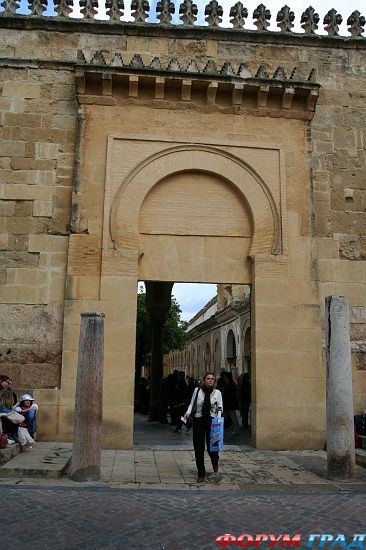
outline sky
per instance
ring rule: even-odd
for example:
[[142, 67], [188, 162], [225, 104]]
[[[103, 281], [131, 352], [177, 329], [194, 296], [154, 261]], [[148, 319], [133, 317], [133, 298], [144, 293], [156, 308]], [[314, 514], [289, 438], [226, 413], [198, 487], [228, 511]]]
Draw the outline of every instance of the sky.
[[212, 298], [216, 295], [216, 285], [214, 284], [179, 283], [175, 283], [173, 287], [172, 294], [177, 300], [182, 311], [181, 318], [188, 321]]
[[[295, 14], [294, 28], [292, 30], [295, 32], [304, 32], [301, 28], [300, 21], [301, 15], [306, 8], [312, 5], [320, 16], [319, 28], [317, 33], [321, 34], [325, 34], [322, 23], [324, 16], [331, 8], [335, 8], [343, 17], [343, 22], [340, 28], [340, 35], [349, 36], [347, 29], [346, 20], [353, 11], [357, 10], [366, 16], [366, 4], [365, 0], [294, 0], [262, 0], [262, 3], [270, 10], [272, 15], [269, 30], [275, 31], [279, 30], [276, 24], [276, 14], [286, 3]], [[242, 4], [248, 9], [249, 14], [244, 27], [251, 29], [255, 28], [252, 22], [253, 18], [252, 15], [254, 10], [261, 2], [261, 0], [242, 0]], [[230, 7], [236, 3], [236, 0], [219, 0], [219, 4], [223, 7], [224, 11], [223, 21], [221, 26], [227, 27], [231, 27], [229, 13]], [[204, 8], [209, 0], [195, 0], [199, 11], [197, 23], [206, 25], [204, 13]], [[157, 0], [150, 0], [150, 15], [148, 22], [156, 22], [155, 11]], [[179, 13], [179, 6], [182, 0], [175, 0], [176, 12], [173, 16], [172, 24], [180, 24]], [[123, 19], [127, 21], [132, 21], [130, 6], [130, 0], [125, 0], [125, 14]], [[104, 4], [104, 0], [99, 0], [100, 7], [97, 18], [106, 19]], [[19, 13], [29, 13], [27, 0], [21, 0]], [[74, 12], [71, 17], [81, 17], [79, 6], [79, 0], [74, 0]], [[53, 0], [48, 0], [49, 7], [46, 13], [49, 15], [55, 15], [53, 8]]]

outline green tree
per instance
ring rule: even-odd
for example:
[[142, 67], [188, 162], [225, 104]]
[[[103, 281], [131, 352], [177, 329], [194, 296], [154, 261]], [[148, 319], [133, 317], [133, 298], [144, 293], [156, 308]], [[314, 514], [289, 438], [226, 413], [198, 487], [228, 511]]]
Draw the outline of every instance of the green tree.
[[[149, 364], [150, 360], [151, 344], [151, 329], [150, 316], [146, 308], [146, 294], [143, 290], [143, 287], [140, 287], [137, 297], [137, 316], [136, 339], [136, 367], [140, 367], [143, 365]], [[164, 353], [168, 353], [173, 350], [182, 350], [186, 342], [186, 335], [185, 331], [187, 323], [181, 320], [181, 310], [177, 301], [173, 296], [172, 302], [163, 331], [163, 349]]]

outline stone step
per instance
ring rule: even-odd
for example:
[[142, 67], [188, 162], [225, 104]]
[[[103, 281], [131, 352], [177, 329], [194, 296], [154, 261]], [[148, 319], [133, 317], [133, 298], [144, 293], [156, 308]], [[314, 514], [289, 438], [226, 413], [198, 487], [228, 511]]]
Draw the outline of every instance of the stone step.
[[4, 449], [0, 449], [0, 466], [6, 463], [19, 454], [21, 450], [20, 443], [16, 443], [11, 445]]
[[37, 442], [33, 448], [17, 455], [0, 468], [0, 478], [20, 478], [25, 477], [38, 478], [36, 477], [58, 478], [62, 477], [70, 464], [72, 451], [72, 445], [68, 444], [51, 442]]
[[366, 467], [366, 449], [358, 448], [356, 450], [355, 448], [356, 464], [357, 464], [361, 466]]

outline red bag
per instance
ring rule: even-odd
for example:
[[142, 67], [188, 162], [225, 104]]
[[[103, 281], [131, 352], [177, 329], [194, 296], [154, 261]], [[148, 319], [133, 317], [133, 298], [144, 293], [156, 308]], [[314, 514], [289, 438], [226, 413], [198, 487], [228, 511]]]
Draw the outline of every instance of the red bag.
[[4, 433], [0, 432], [0, 449], [5, 449], [7, 447], [8, 443], [8, 438]]

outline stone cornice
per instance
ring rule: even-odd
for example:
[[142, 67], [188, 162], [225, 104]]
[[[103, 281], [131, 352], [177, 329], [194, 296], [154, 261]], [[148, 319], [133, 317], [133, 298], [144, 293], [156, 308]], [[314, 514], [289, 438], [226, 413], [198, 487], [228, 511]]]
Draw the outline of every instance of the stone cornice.
[[137, 23], [122, 21], [109, 21], [71, 18], [30, 16], [17, 14], [7, 15], [0, 13], [0, 28], [18, 30], [42, 30], [50, 32], [75, 33], [85, 33], [109, 35], [139, 36], [148, 38], [165, 37], [176, 39], [232, 41], [241, 43], [262, 44], [323, 48], [348, 49], [366, 49], [366, 38], [362, 36], [350, 37], [295, 33], [291, 32], [282, 32], [216, 27], [176, 25], [166, 25], [151, 23]]
[[197, 102], [201, 105], [205, 104], [226, 107], [242, 108], [256, 115], [292, 118], [310, 120], [313, 116], [319, 93], [319, 84], [308, 81], [288, 80], [282, 68], [278, 67], [271, 79], [262, 66], [259, 68], [255, 77], [242, 77], [235, 74], [230, 63], [225, 63], [223, 68], [213, 72], [199, 72], [195, 64], [193, 72], [181, 70], [178, 61], [173, 59], [166, 68], [154, 68], [135, 65], [131, 62], [128, 66], [117, 67], [110, 65], [78, 64], [76, 78], [79, 103], [112, 105], [124, 99], [134, 98], [139, 100], [142, 89], [144, 91], [143, 98], [146, 102], [148, 92], [148, 100], [165, 100], [167, 88], [175, 94], [174, 100], [184, 102]]

